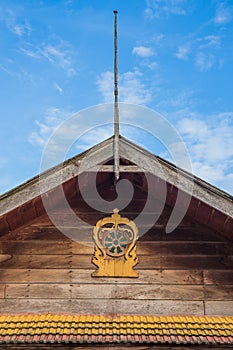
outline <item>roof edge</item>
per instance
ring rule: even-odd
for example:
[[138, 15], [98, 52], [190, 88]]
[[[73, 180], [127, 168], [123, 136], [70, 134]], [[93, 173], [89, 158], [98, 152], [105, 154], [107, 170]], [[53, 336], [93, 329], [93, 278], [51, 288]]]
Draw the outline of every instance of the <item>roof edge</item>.
[[169, 344], [182, 345], [186, 344], [225, 345], [233, 345], [232, 331], [233, 323], [233, 316], [215, 316], [181, 316], [177, 315], [159, 316], [135, 315], [87, 315], [49, 314], [5, 315], [0, 315], [0, 344], [18, 344], [19, 340], [21, 344], [46, 343], [74, 343], [72, 344], [87, 343], [99, 344], [108, 343], [118, 343], [122, 344], [131, 343]]

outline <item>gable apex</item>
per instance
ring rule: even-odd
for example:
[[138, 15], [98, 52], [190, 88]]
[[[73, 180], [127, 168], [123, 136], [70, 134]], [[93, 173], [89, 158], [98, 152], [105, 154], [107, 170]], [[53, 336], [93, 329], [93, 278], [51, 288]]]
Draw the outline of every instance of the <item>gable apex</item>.
[[[222, 216], [221, 221], [228, 222], [230, 219], [230, 226], [233, 221], [233, 197], [221, 190], [211, 185], [197, 177], [152, 153], [120, 135], [119, 140], [119, 157], [127, 160], [132, 164], [128, 165], [120, 165], [120, 172], [128, 172], [133, 174], [138, 173], [139, 177], [144, 173], [149, 173], [165, 181], [171, 190], [180, 190], [186, 195], [191, 196], [198, 207], [202, 203], [209, 211], [213, 210], [211, 215], [215, 215], [215, 211], [221, 213]], [[4, 194], [0, 198], [0, 216], [3, 216], [21, 206], [44, 194], [54, 190], [58, 186], [64, 184], [82, 174], [88, 172], [101, 172], [110, 174], [114, 172], [114, 165], [108, 165], [109, 160], [113, 159], [114, 135], [104, 141], [81, 153], [47, 170], [19, 186]]]

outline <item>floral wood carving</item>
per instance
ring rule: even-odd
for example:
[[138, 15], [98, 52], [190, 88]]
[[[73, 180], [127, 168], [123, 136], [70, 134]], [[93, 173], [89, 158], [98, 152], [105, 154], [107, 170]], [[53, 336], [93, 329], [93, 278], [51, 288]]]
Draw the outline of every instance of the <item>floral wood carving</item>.
[[95, 250], [92, 259], [92, 263], [99, 268], [92, 273], [92, 277], [138, 277], [138, 273], [132, 268], [139, 262], [136, 253], [136, 244], [138, 237], [138, 230], [134, 222], [126, 218], [119, 215], [119, 210], [115, 208], [111, 217], [107, 217], [97, 222], [94, 228], [93, 237], [95, 244]]

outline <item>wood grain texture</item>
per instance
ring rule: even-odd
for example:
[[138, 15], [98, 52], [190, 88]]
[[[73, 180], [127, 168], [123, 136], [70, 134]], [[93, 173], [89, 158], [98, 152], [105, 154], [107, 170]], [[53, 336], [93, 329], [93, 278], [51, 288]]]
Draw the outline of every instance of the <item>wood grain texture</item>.
[[227, 284], [233, 284], [233, 269], [225, 270], [216, 270], [212, 269], [214, 270], [204, 270], [203, 273], [204, 284], [212, 284], [218, 286], [218, 285]]
[[0, 285], [0, 298], [4, 298], [5, 296], [5, 285], [1, 284], [3, 285]]
[[18, 312], [36, 312], [34, 313], [43, 312], [53, 312], [77, 314], [133, 314], [156, 315], [172, 315], [176, 314], [183, 315], [191, 314], [196, 315], [204, 315], [204, 310], [203, 301], [179, 301], [174, 302], [173, 300], [142, 300], [138, 301], [132, 300], [100, 299], [20, 299], [16, 299], [0, 299], [0, 307], [1, 313]]
[[[147, 233], [141, 237], [137, 245], [137, 251], [139, 262], [135, 269], [139, 272], [139, 278], [135, 279], [125, 278], [92, 278], [91, 274], [96, 268], [91, 262], [93, 252], [92, 231], [91, 226], [85, 223], [94, 223], [100, 217], [100, 213], [94, 213], [84, 208], [80, 207], [75, 210], [84, 220], [84, 224], [79, 227], [61, 227], [76, 235], [82, 235], [88, 238], [88, 242], [72, 241], [55, 227], [45, 214], [30, 225], [0, 238], [0, 312], [57, 312], [86, 314], [90, 313], [147, 314], [154, 315], [187, 314], [202, 315], [213, 312], [222, 315], [230, 313], [229, 309], [233, 300], [233, 272], [232, 245], [214, 232], [190, 219], [185, 218], [176, 230], [171, 234], [165, 234], [166, 221], [170, 212], [168, 207], [162, 215], [159, 222]], [[69, 223], [69, 215], [61, 210], [57, 214], [63, 224]], [[130, 218], [136, 216], [134, 205], [143, 202], [142, 197], [138, 203], [130, 206], [128, 212]]]
[[[16, 255], [50, 255], [87, 254], [91, 255], [93, 252], [94, 246], [93, 242], [87, 242], [86, 244], [73, 241], [39, 240], [29, 240], [23, 241], [11, 240], [9, 241], [0, 241], [0, 262], [1, 260], [1, 255], [5, 254]], [[230, 256], [233, 252], [232, 246], [224, 242], [204, 242], [200, 241], [195, 242], [179, 241], [155, 241], [150, 242], [144, 241], [139, 241], [137, 244], [137, 251], [139, 255], [154, 255], [158, 256], [173, 255], [219, 255], [228, 253]]]
[[[12, 350], [24, 349], [31, 350], [39, 350], [37, 349], [50, 350], [56, 348], [63, 350], [83, 350], [90, 349], [101, 350], [105, 349], [106, 350], [110, 350], [114, 348], [116, 350], [122, 350], [122, 345], [116, 345], [102, 344], [101, 346], [92, 344], [93, 345], [84, 344], [86, 345], [78, 345], [50, 344], [49, 346], [45, 344], [29, 345], [18, 344], [17, 346], [10, 344], [8, 345], [0, 346], [1, 350], [9, 349]], [[133, 350], [135, 349], [140, 350], [146, 350], [150, 349], [159, 350], [188, 350], [192, 349], [193, 350], [209, 350], [209, 345], [201, 345], [189, 347], [190, 346], [165, 346], [150, 344], [143, 345], [139, 344], [130, 344], [124, 343], [124, 349], [128, 349]], [[212, 345], [212, 348], [216, 350], [220, 350], [219, 346]], [[224, 348], [227, 349], [232, 349], [231, 345], [229, 346], [225, 345]]]
[[[14, 298], [47, 299], [51, 296], [55, 299], [57, 299], [110, 299], [144, 300], [146, 295], [147, 300], [200, 300], [233, 300], [233, 286], [213, 286], [176, 285], [130, 284], [132, 285], [115, 283], [101, 284], [51, 284], [35, 284], [29, 283], [31, 284], [7, 284], [5, 287], [5, 295], [1, 294], [1, 288], [0, 291], [0, 298]], [[3, 291], [4, 286], [0, 285]]]
[[233, 312], [233, 301], [228, 301], [223, 300], [219, 301], [206, 301], [205, 304], [205, 314], [208, 315], [214, 316], [219, 315], [225, 315], [232, 316]]
[[94, 267], [91, 269], [42, 269], [0, 269], [0, 283], [29, 283], [27, 282], [36, 283], [76, 283], [80, 284], [84, 283], [89, 284], [104, 284], [108, 283], [129, 284], [161, 284], [198, 285], [202, 284], [202, 271], [196, 270], [153, 270], [155, 271], [147, 270], [140, 270], [140, 276], [137, 280], [128, 278], [92, 278], [90, 274], [94, 271]]
[[[138, 253], [139, 263], [137, 266], [137, 270], [148, 269], [188, 269], [229, 269], [232, 265], [232, 261], [231, 256], [226, 257], [221, 255], [210, 256], [194, 255], [193, 256], [187, 255], [175, 255], [159, 256], [147, 255], [143, 256]], [[0, 268], [28, 268], [32, 269], [47, 268], [55, 268], [53, 269], [66, 268], [91, 269], [93, 266], [91, 262], [92, 255], [83, 254], [55, 255], [42, 254], [44, 255], [20, 255], [6, 256], [0, 264]]]

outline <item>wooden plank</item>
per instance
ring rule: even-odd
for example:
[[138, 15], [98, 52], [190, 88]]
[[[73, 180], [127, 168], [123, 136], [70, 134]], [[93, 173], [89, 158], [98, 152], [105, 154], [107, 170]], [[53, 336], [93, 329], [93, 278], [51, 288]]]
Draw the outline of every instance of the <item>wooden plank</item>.
[[[89, 349], [102, 350], [107, 349], [105, 350], [113, 349], [118, 350], [122, 350], [122, 345], [112, 345], [112, 346], [108, 344], [101, 344], [101, 346], [96, 344], [89, 345], [87, 344], [83, 345], [79, 344], [77, 345], [71, 344], [67, 345], [61, 344], [48, 344], [50, 345], [43, 344], [39, 343], [41, 344], [28, 345], [30, 344], [19, 344], [15, 345], [9, 344], [1, 346], [0, 344], [0, 349], [7, 350], [5, 349], [16, 350], [22, 349], [31, 350], [39, 350], [37, 349], [50, 350], [56, 348], [64, 350], [85, 350]], [[146, 350], [150, 349], [155, 350], [161, 350], [161, 346], [157, 346], [153, 344], [147, 344], [147, 345], [124, 343], [124, 349], [128, 349], [133, 350], [135, 349], [140, 350]], [[190, 350], [190, 348], [181, 346], [183, 347], [176, 346], [175, 350]], [[200, 347], [192, 346], [192, 350], [199, 350], [208, 349], [205, 347]], [[163, 345], [162, 350], [168, 350], [175, 349], [172, 347], [164, 347]], [[225, 349], [227, 348], [225, 345]], [[215, 349], [218, 350], [220, 349]]]
[[[34, 228], [32, 224], [27, 230], [23, 229], [18, 231], [14, 234], [15, 239], [20, 240], [48, 240], [65, 241], [70, 241], [70, 239], [56, 228], [51, 226], [52, 227], [42, 227], [44, 226], [35, 227]], [[71, 228], [70, 227], [71, 232], [75, 232], [75, 229]]]
[[169, 255], [208, 255], [227, 254], [232, 254], [233, 252], [232, 246], [226, 243], [222, 242], [197, 242], [177, 241], [155, 242], [149, 242], [139, 241], [137, 244], [137, 253], [141, 255], [162, 255], [160, 256]]
[[[0, 268], [26, 268], [31, 269], [35, 268], [39, 269], [40, 267], [47, 268], [68, 268], [72, 266], [72, 256], [70, 255], [14, 255], [11, 259], [0, 263]], [[88, 261], [87, 257], [85, 260], [85, 264], [82, 263], [83, 259], [81, 257], [80, 261], [82, 262], [80, 264], [83, 268], [84, 264], [86, 266], [90, 266], [90, 262], [88, 265]]]
[[0, 284], [0, 298], [4, 298], [5, 294], [5, 285], [4, 284]]
[[133, 300], [120, 300], [112, 299], [114, 300], [98, 299], [90, 300], [84, 299], [4, 299], [6, 300], [0, 299], [0, 307], [1, 313], [24, 313], [31, 312], [29, 313], [49, 312], [58, 313], [99, 314], [122, 314], [155, 315], [185, 315], [189, 314], [196, 315], [204, 315], [203, 301], [188, 301], [152, 300], [140, 300], [140, 302]]
[[[120, 165], [119, 168], [120, 173], [135, 172], [139, 172], [141, 173], [145, 171], [137, 165]], [[103, 172], [109, 172], [114, 173], [114, 165], [103, 165], [99, 166], [94, 166], [87, 171], [92, 172], [96, 172], [94, 173]]]
[[[8, 254], [23, 255], [42, 254], [40, 255], [47, 254], [67, 255], [72, 253], [72, 241], [51, 241], [29, 240], [27, 241], [0, 241], [0, 253]], [[79, 244], [80, 250], [85, 248]]]
[[203, 272], [203, 276], [204, 284], [208, 285], [209, 284], [221, 285], [224, 284], [233, 284], [233, 269], [227, 270], [218, 270], [212, 269], [214, 270], [204, 270]]
[[[160, 288], [160, 299], [174, 300], [175, 302], [178, 300], [203, 300], [204, 298], [204, 291], [203, 286], [197, 285], [161, 285]], [[143, 296], [147, 297], [147, 291]], [[148, 289], [149, 294], [150, 296], [149, 287]]]
[[17, 269], [0, 269], [0, 283], [24, 283], [28, 282], [33, 283], [69, 283], [70, 281], [70, 271], [66, 269], [31, 269], [33, 270], [27, 269], [19, 269], [15, 268]]
[[6, 261], [10, 260], [12, 257], [11, 255], [7, 254], [0, 254], [0, 264], [5, 262]]
[[[156, 224], [153, 228], [149, 229], [147, 233], [140, 237], [140, 240], [145, 241], [161, 240], [164, 241], [207, 241], [205, 242], [213, 241], [217, 242], [221, 241], [217, 235], [209, 229], [202, 227], [196, 226], [192, 227], [191, 224], [188, 227], [186, 223], [184, 226], [180, 226], [170, 234], [165, 234], [165, 226], [160, 224]], [[52, 226], [50, 222], [45, 218], [45, 222], [39, 222], [30, 226], [17, 231], [18, 232], [10, 235], [18, 240], [52, 240], [58, 241], [70, 240], [66, 235], [62, 233], [56, 228]], [[80, 215], [83, 220], [84, 220], [83, 225], [79, 225], [79, 227], [73, 227], [68, 219], [68, 227], [60, 225], [64, 233], [68, 230], [68, 233], [78, 237], [85, 234], [91, 239], [92, 235], [92, 227], [84, 222], [94, 225], [99, 217], [95, 217], [93, 213], [91, 214]], [[127, 213], [127, 216], [131, 218], [135, 217], [135, 213]], [[1, 237], [1, 240], [4, 240], [4, 237]], [[139, 236], [140, 234], [140, 227], [139, 229]], [[144, 224], [143, 227], [147, 227]]]
[[6, 234], [10, 231], [10, 228], [5, 216], [1, 216], [0, 219], [0, 236], [2, 236]]
[[204, 289], [204, 299], [207, 300], [233, 300], [233, 279], [232, 281], [232, 285], [217, 285], [205, 286]]
[[6, 286], [5, 293], [5, 297], [6, 299], [11, 298], [16, 298], [14, 299], [21, 298], [27, 298], [32, 299], [36, 298], [41, 299], [47, 298], [48, 299], [57, 299], [55, 298], [66, 299], [71, 298], [72, 294], [71, 295], [72, 286], [68, 284], [7, 284]]
[[[113, 284], [7, 284], [5, 291], [5, 298], [35, 298], [42, 299], [46, 298], [48, 299], [52, 296], [53, 299], [64, 299], [68, 298], [83, 299], [109, 299], [156, 300], [204, 300], [204, 291], [203, 286], [175, 285], [168, 285], [164, 286], [158, 285], [134, 285], [111, 283]], [[226, 300], [229, 299], [229, 292]]]
[[[215, 256], [210, 256], [192, 255], [194, 256], [178, 255], [164, 256], [148, 255], [142, 256], [138, 255], [139, 259], [139, 263], [136, 268], [137, 270], [148, 269], [199, 269], [219, 269], [230, 268], [232, 265], [231, 257]], [[93, 266], [91, 262], [92, 255], [71, 255], [14, 255], [5, 259], [5, 261], [0, 262], [0, 268], [22, 268], [39, 269], [40, 267], [47, 268], [66, 268], [91, 269]]]
[[93, 278], [91, 275], [95, 268], [90, 269], [42, 269], [0, 269], [0, 283], [28, 283], [26, 282], [35, 283], [75, 283], [82, 284], [80, 283], [101, 284], [111, 283], [126, 284], [167, 284], [198, 285], [202, 284], [202, 271], [196, 270], [157, 270], [153, 271], [149, 270], [141, 270], [139, 273], [139, 278], [135, 279], [127, 278]]
[[[57, 344], [48, 344], [50, 345], [42, 344], [36, 344], [32, 345], [26, 344], [18, 344], [20, 343], [16, 344], [18, 345], [8, 344], [1, 346], [0, 344], [0, 349], [7, 350], [5, 349], [16, 350], [22, 349], [31, 350], [39, 350], [37, 349], [50, 350], [56, 348], [63, 350], [85, 350], [89, 349], [102, 350], [107, 349], [105, 350], [113, 349], [118, 350], [122, 350], [122, 345], [112, 345], [112, 346], [108, 344], [101, 344], [101, 346], [97, 344], [88, 345], [88, 344], [83, 345], [79, 344], [75, 345], [76, 344], [71, 344], [67, 345], [61, 344], [55, 343]], [[150, 349], [155, 350], [161, 350], [161, 346], [157, 346], [153, 344], [142, 345], [140, 344], [135, 344], [133, 345], [129, 343], [124, 343], [124, 349], [128, 349], [133, 350], [135, 349], [140, 350], [146, 350]], [[176, 346], [175, 350], [190, 350], [190, 348], [181, 346], [183, 347]], [[197, 350], [196, 349], [200, 350], [207, 349], [206, 347], [198, 347], [192, 346], [192, 350]], [[169, 350], [173, 349], [174, 350], [174, 348], [169, 347], [165, 347], [163, 346], [162, 350]]]
[[17, 283], [15, 282], [21, 283], [28, 282], [29, 280], [29, 269], [0, 269], [0, 283]]
[[[122, 350], [122, 345], [115, 345], [109, 346], [109, 344], [101, 344], [101, 346], [94, 344], [90, 345], [86, 344], [82, 346], [81, 344], [76, 345], [72, 344], [68, 345], [60, 344], [52, 344], [48, 345], [39, 343], [41, 344], [27, 345], [29, 344], [18, 344], [16, 345], [8, 344], [1, 346], [0, 344], [0, 349], [7, 350], [5, 349], [16, 350], [20, 349], [33, 350], [39, 350], [37, 349], [50, 350], [56, 348], [64, 350], [85, 350], [89, 349], [102, 350], [106, 349], [107, 350], [113, 349], [118, 350]], [[142, 345], [140, 344], [134, 344], [124, 343], [124, 349], [137, 350], [146, 350], [150, 349], [155, 350], [174, 350], [174, 346], [163, 346], [161, 349], [161, 345], [151, 344]], [[192, 345], [192, 350], [205, 350], [210, 348], [204, 345], [202, 347], [201, 345], [195, 346]], [[190, 347], [182, 346], [175, 346], [175, 350], [190, 350]], [[229, 346], [225, 345], [224, 348], [227, 349], [232, 349], [231, 345]], [[220, 348], [215, 347], [215, 350], [220, 350]]]
[[228, 268], [231, 264], [230, 257], [214, 256], [205, 256], [199, 255], [187, 256], [183, 255], [183, 256], [179, 255], [167, 256], [142, 256], [138, 255], [139, 257], [139, 263], [137, 266], [137, 270], [146, 269], [183, 269], [181, 268], [188, 269], [221, 269]]
[[205, 313], [206, 315], [217, 316], [232, 316], [233, 312], [233, 301], [206, 301], [205, 304]]
[[[42, 255], [46, 254], [53, 255], [86, 254], [92, 254], [94, 250], [94, 246], [93, 242], [81, 243], [73, 241], [52, 241], [37, 240], [15, 241], [0, 241], [0, 254], [33, 255]], [[137, 244], [137, 253], [141, 255], [154, 255], [158, 256], [171, 255], [181, 255], [185, 254], [194, 255], [196, 254], [201, 255], [232, 254], [233, 250], [232, 246], [223, 242], [215, 243], [217, 242], [189, 242], [179, 241], [153, 242], [139, 241]], [[0, 262], [1, 260], [1, 255], [0, 256]]]
[[165, 233], [165, 226], [163, 225], [158, 225], [149, 230], [149, 232], [140, 237], [140, 240], [147, 241], [152, 241], [156, 239], [158, 236], [160, 240], [167, 241], [205, 241], [207, 242], [212, 241], [216, 242], [225, 241], [222, 239], [220, 239], [218, 235], [209, 229], [204, 227], [196, 226], [193, 227], [184, 225], [183, 228], [180, 224], [172, 233], [168, 234]]

